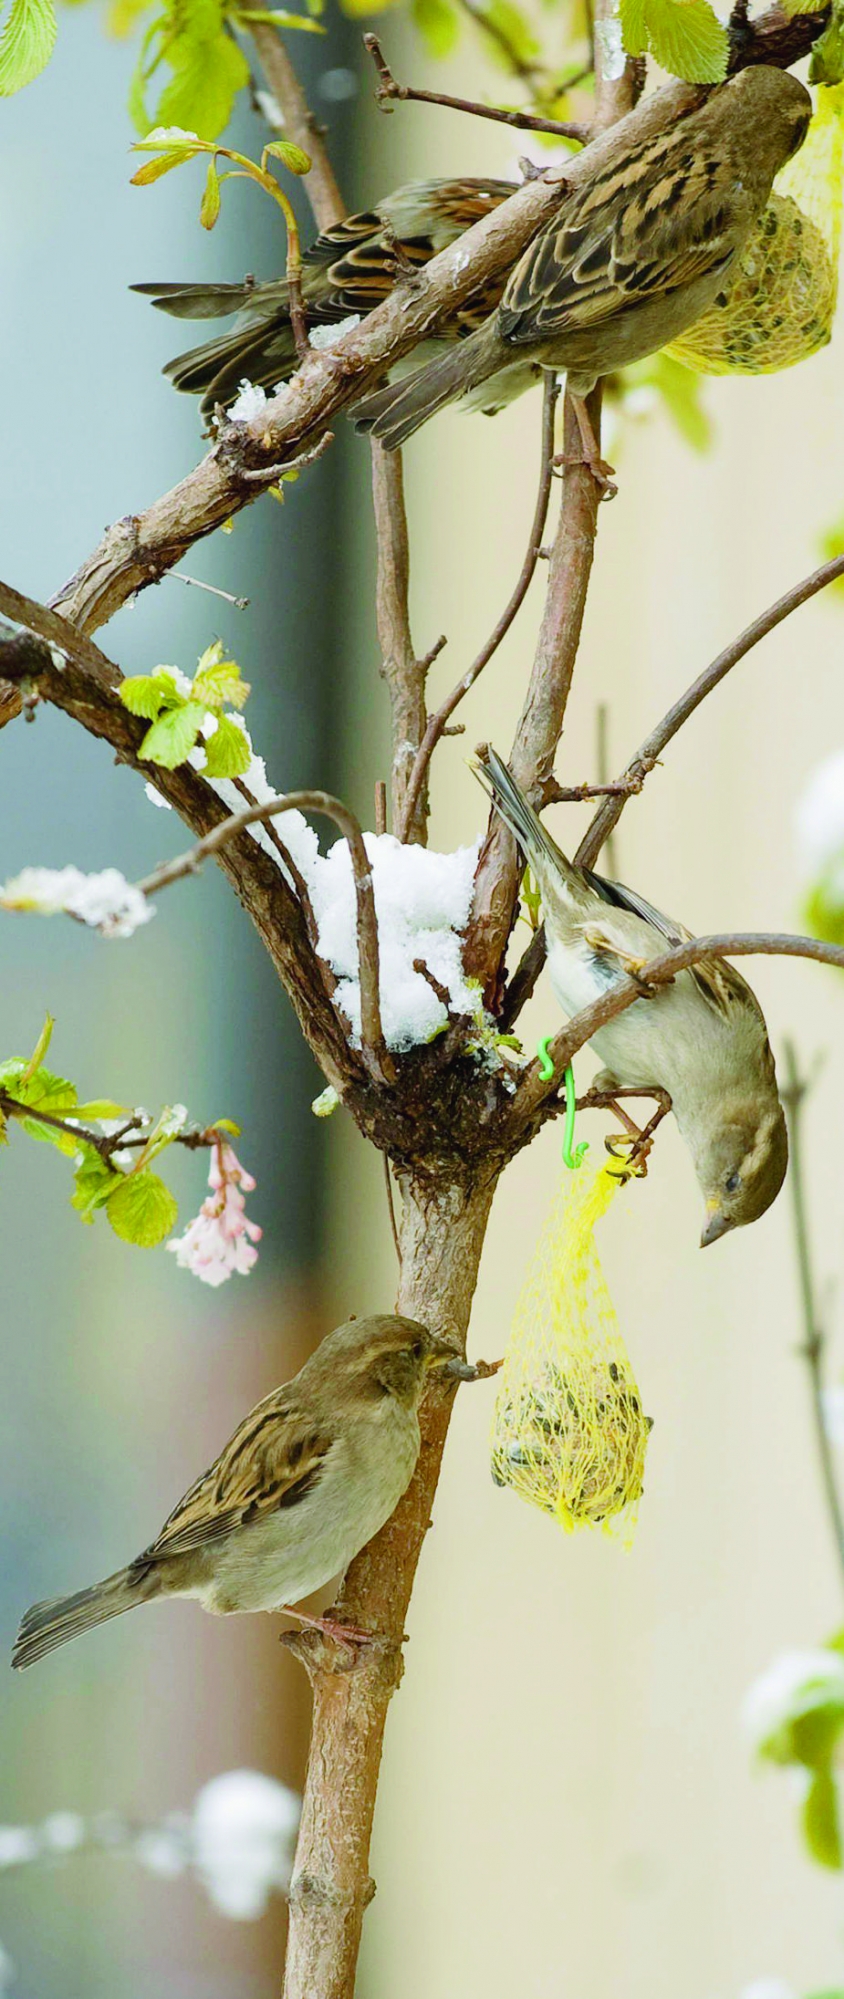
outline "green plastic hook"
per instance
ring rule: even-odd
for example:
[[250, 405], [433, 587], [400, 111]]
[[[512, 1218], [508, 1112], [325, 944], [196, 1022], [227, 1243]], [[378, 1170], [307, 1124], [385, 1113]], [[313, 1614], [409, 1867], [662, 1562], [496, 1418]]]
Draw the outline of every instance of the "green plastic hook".
[[[566, 1114], [563, 1144], [563, 1162], [571, 1170], [579, 1170], [589, 1149], [589, 1141], [581, 1141], [575, 1149], [573, 1144], [576, 1109], [576, 1092], [572, 1066], [570, 1062], [564, 1073], [564, 1082], [566, 1101]], [[549, 1055], [550, 1035], [540, 1039], [537, 1050], [540, 1067], [540, 1079], [549, 1082], [554, 1077], [554, 1066]]]

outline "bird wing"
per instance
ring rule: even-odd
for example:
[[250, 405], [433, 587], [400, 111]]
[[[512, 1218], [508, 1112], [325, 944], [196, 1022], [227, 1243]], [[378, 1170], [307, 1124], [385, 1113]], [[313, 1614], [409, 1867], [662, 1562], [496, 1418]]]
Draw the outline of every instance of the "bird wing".
[[532, 342], [567, 330], [578, 331], [661, 295], [667, 296], [728, 262], [735, 248], [735, 174], [729, 161], [697, 130], [694, 145], [681, 126], [646, 142], [576, 193], [529, 247], [509, 277], [499, 312], [499, 330], [508, 343]]
[[[358, 312], [365, 314], [392, 294], [397, 278], [419, 268], [515, 191], [515, 183], [477, 179], [423, 182], [398, 190], [377, 208], [354, 215], [322, 232], [303, 258], [304, 264], [323, 268], [323, 284], [318, 301], [305, 280], [307, 308], [339, 316]], [[465, 307], [455, 316], [463, 330], [470, 331], [494, 310], [501, 296], [501, 277], [472, 298], [469, 317]]]
[[[688, 968], [690, 977], [706, 1002], [724, 1017], [738, 1004], [745, 1008], [750, 1004], [764, 1022], [762, 1012], [755, 995], [744, 979], [728, 961], [713, 957]], [[693, 933], [680, 923], [664, 914], [637, 892], [620, 883], [600, 876], [589, 870], [583, 870], [593, 889], [609, 904], [626, 910], [642, 919], [671, 945], [691, 941]]]
[[184, 1554], [215, 1541], [273, 1511], [295, 1506], [317, 1485], [335, 1441], [330, 1425], [316, 1423], [313, 1415], [283, 1394], [266, 1397], [242, 1422], [214, 1464], [192, 1486], [176, 1506], [155, 1541], [135, 1561], [134, 1568], [162, 1558]]

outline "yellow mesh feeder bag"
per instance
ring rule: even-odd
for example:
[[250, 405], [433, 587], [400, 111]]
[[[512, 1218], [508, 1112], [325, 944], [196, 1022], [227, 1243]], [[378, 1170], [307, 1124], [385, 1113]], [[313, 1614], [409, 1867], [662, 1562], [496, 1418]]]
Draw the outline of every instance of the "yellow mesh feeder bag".
[[818, 86], [815, 110], [804, 145], [778, 176], [766, 209], [738, 259], [722, 299], [665, 351], [690, 368], [704, 374], [765, 373], [787, 368], [807, 358], [830, 340], [836, 306], [844, 169], [844, 85]]
[[492, 1472], [494, 1480], [553, 1517], [567, 1532], [590, 1525], [631, 1538], [641, 1491], [650, 1421], [643, 1415], [640, 1395], [598, 1258], [594, 1232], [630, 1171], [624, 1162], [614, 1159], [595, 1174], [584, 1169], [566, 1174], [539, 1241], [518, 1303], [500, 1378], [493, 1419]]

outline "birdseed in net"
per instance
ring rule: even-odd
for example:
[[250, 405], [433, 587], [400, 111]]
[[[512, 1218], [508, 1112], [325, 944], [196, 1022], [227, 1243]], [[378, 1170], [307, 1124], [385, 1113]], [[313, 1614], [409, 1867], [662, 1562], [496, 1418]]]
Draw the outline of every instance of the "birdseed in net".
[[764, 212], [733, 267], [733, 273], [719, 301], [666, 350], [697, 373], [771, 373], [805, 360], [830, 340], [836, 306], [844, 165], [844, 85], [819, 86], [815, 111], [803, 146], [778, 176]]
[[547, 1220], [518, 1301], [495, 1404], [492, 1443], [492, 1475], [497, 1485], [511, 1487], [519, 1496], [552, 1516], [567, 1532], [587, 1525], [630, 1536], [642, 1490], [649, 1421], [643, 1414], [639, 1392], [600, 1265], [593, 1232], [625, 1179], [624, 1169], [608, 1163], [595, 1175], [585, 1169], [566, 1175]]

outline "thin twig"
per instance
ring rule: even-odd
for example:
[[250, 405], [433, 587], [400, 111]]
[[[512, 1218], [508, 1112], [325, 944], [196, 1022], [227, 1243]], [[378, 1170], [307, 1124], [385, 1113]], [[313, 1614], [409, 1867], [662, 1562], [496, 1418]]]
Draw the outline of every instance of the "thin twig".
[[406, 839], [423, 788], [433, 752], [453, 713], [488, 664], [509, 630], [526, 596], [535, 572], [541, 549], [552, 485], [554, 448], [554, 424], [559, 385], [556, 375], [546, 370], [544, 375], [541, 444], [540, 479], [528, 546], [520, 574], [512, 594], [489, 638], [468, 669], [435, 713], [430, 716], [407, 786], [401, 838]]
[[670, 983], [680, 972], [709, 957], [736, 957], [748, 955], [782, 955], [806, 958], [844, 970], [844, 948], [814, 938], [778, 933], [718, 933], [682, 942], [640, 967], [635, 978], [624, 976], [612, 984], [596, 1001], [573, 1017], [549, 1043], [547, 1052], [554, 1074], [547, 1082], [542, 1080], [536, 1060], [530, 1065], [512, 1103], [512, 1114], [519, 1123], [530, 1117], [558, 1086], [560, 1078], [578, 1050], [604, 1026], [643, 995], [643, 989]]
[[[619, 788], [608, 784], [610, 766], [609, 759], [609, 714], [607, 702], [599, 702], [596, 709], [596, 767], [598, 775], [598, 787], [607, 796], [613, 796]], [[614, 878], [616, 867], [616, 841], [612, 831], [606, 843], [606, 866], [610, 876]], [[639, 790], [644, 782], [644, 773], [641, 778], [625, 780], [629, 784], [635, 784]]]
[[334, 440], [334, 434], [330, 431], [325, 431], [315, 443], [292, 458], [275, 464], [254, 469], [244, 469], [239, 475], [244, 484], [267, 486], [276, 484], [293, 473], [309, 466], [320, 458]]
[[195, 587], [209, 594], [215, 595], [240, 610], [245, 610], [249, 605], [249, 598], [239, 597], [219, 587], [189, 575], [182, 571], [170, 570], [168, 574], [168, 580], [175, 580], [185, 585]]
[[[8, 1090], [0, 1089], [0, 1115], [19, 1121], [32, 1120], [73, 1139], [78, 1145], [89, 1144], [108, 1165], [115, 1151], [146, 1145], [150, 1136], [130, 1137], [144, 1121], [135, 1113], [113, 1134], [102, 1133], [69, 1118], [64, 1118], [18, 1100]], [[211, 1147], [218, 1143], [221, 1134], [212, 1126], [172, 1134], [172, 1141], [192, 1150]]]
[[325, 146], [323, 130], [313, 116], [283, 41], [274, 24], [256, 22], [251, 25], [252, 38], [269, 87], [281, 110], [285, 134], [307, 154], [311, 162], [310, 172], [302, 179], [319, 229], [324, 230], [343, 220], [346, 210]]
[[380, 671], [389, 691], [392, 741], [391, 789], [393, 823], [399, 838], [425, 844], [427, 824], [426, 800], [417, 793], [409, 809], [407, 803], [409, 775], [426, 725], [425, 689], [427, 662], [417, 660], [411, 632], [409, 608], [410, 557], [401, 451], [386, 451], [378, 439], [371, 440], [373, 505], [377, 556], [375, 612], [380, 655]]
[[390, 1161], [386, 1152], [382, 1155], [388, 1211], [392, 1236], [399, 1268], [401, 1270], [401, 1248], [394, 1203]]
[[[623, 773], [620, 782], [640, 777], [643, 781], [668, 744], [705, 698], [756, 645], [794, 611], [844, 574], [844, 556], [838, 556], [820, 567], [787, 591], [762, 613], [716, 657], [672, 706], [641, 744]], [[595, 815], [574, 857], [579, 865], [591, 866], [620, 817], [626, 803], [626, 795], [608, 799]]]
[[393, 1083], [397, 1070], [384, 1042], [380, 1008], [378, 931], [371, 870], [359, 821], [343, 802], [322, 790], [302, 790], [278, 796], [223, 819], [191, 849], [161, 866], [137, 885], [148, 898], [180, 879], [196, 872], [206, 859], [213, 856], [249, 826], [270, 820], [274, 815], [291, 810], [324, 814], [337, 824], [349, 847], [357, 904], [357, 932], [361, 1004], [361, 1039], [380, 1082]]
[[802, 1125], [802, 1106], [811, 1083], [801, 1077], [795, 1049], [791, 1041], [787, 1039], [784, 1045], [785, 1081], [780, 1092], [788, 1124], [790, 1165], [789, 1175], [798, 1279], [805, 1340], [800, 1351], [807, 1362], [820, 1477], [840, 1568], [844, 1571], [844, 1513], [837, 1483], [832, 1449], [826, 1426], [824, 1406], [824, 1360], [825, 1334], [818, 1305], [812, 1264], [803, 1172]]
[[589, 136], [589, 127], [579, 122], [562, 122], [527, 113], [496, 108], [476, 101], [416, 88], [398, 83], [388, 64], [378, 37], [371, 33], [364, 36], [364, 46], [372, 57], [378, 74], [376, 101], [384, 109], [393, 101], [419, 102], [502, 123], [518, 130], [539, 132], [583, 143]]

